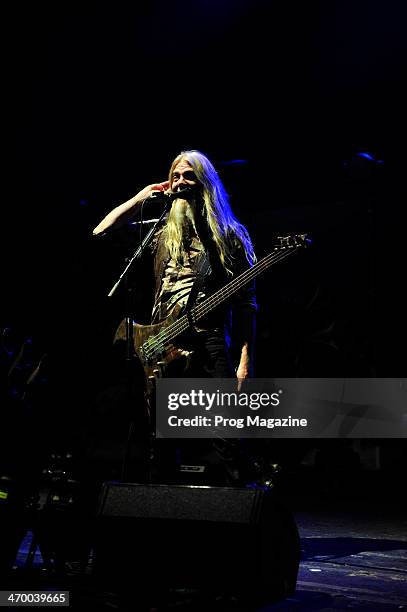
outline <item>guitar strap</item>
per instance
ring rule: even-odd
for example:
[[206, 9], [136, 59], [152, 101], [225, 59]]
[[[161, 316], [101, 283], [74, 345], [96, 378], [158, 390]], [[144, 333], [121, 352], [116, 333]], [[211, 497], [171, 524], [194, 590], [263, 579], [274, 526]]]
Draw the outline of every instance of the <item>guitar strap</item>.
[[210, 268], [210, 264], [207, 255], [203, 253], [197, 266], [197, 274], [195, 280], [193, 284], [185, 307], [185, 313], [188, 313], [192, 308], [202, 286], [204, 281], [204, 279]]

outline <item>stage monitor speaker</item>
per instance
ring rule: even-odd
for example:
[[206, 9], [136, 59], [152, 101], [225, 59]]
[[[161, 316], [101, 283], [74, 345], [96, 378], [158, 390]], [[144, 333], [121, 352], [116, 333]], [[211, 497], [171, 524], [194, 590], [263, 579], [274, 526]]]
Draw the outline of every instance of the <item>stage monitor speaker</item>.
[[105, 588], [148, 589], [152, 592], [158, 588], [198, 588], [245, 597], [256, 596], [259, 600], [278, 601], [295, 591], [300, 555], [299, 535], [294, 519], [271, 491], [222, 487], [131, 484], [107, 482], [103, 484], [98, 507], [94, 548], [94, 574], [103, 584]]

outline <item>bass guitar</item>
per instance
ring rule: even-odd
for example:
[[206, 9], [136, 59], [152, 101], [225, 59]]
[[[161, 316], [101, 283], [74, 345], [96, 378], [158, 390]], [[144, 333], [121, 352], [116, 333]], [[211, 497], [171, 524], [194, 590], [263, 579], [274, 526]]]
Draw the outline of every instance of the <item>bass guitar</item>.
[[[132, 321], [132, 330], [135, 352], [143, 367], [147, 380], [151, 383], [158, 377], [164, 376], [166, 368], [173, 360], [189, 355], [187, 351], [173, 345], [174, 340], [189, 329], [194, 328], [197, 322], [231, 297], [240, 289], [270, 267], [307, 246], [311, 241], [306, 234], [294, 234], [296, 235], [279, 236], [275, 247], [273, 251], [246, 270], [184, 314], [180, 316], [181, 307], [175, 307], [171, 314], [165, 321], [152, 325], [142, 325]], [[114, 342], [126, 340], [126, 329], [128, 322], [125, 318], [120, 324], [115, 335]]]

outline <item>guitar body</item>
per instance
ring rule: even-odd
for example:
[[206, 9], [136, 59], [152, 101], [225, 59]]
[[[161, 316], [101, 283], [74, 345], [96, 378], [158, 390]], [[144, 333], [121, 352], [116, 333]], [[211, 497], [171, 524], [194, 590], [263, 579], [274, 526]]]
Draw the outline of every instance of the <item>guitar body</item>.
[[[160, 323], [152, 325], [142, 325], [132, 320], [132, 329], [134, 350], [144, 370], [147, 381], [153, 382], [158, 377], [164, 376], [167, 368], [172, 361], [182, 358], [190, 356], [192, 353], [163, 340], [166, 329], [175, 324], [179, 317], [181, 307], [177, 305], [169, 317], [164, 321]], [[126, 341], [126, 330], [127, 322], [125, 318], [121, 322], [115, 333], [114, 342], [122, 341]]]

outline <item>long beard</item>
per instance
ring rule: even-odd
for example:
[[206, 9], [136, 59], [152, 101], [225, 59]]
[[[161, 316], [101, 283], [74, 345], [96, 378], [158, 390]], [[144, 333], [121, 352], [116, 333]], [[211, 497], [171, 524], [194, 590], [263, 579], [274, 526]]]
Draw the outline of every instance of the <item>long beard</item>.
[[195, 228], [194, 211], [191, 205], [187, 200], [181, 199], [176, 199], [173, 203], [171, 213], [172, 219], [179, 230], [182, 237], [183, 242], [190, 239], [191, 235], [195, 232]]
[[166, 246], [168, 247], [171, 257], [176, 261], [185, 262], [185, 258], [190, 249], [192, 240], [196, 235], [202, 240], [195, 221], [195, 209], [194, 202], [191, 203], [183, 199], [178, 199], [173, 202], [169, 215], [166, 227]]

